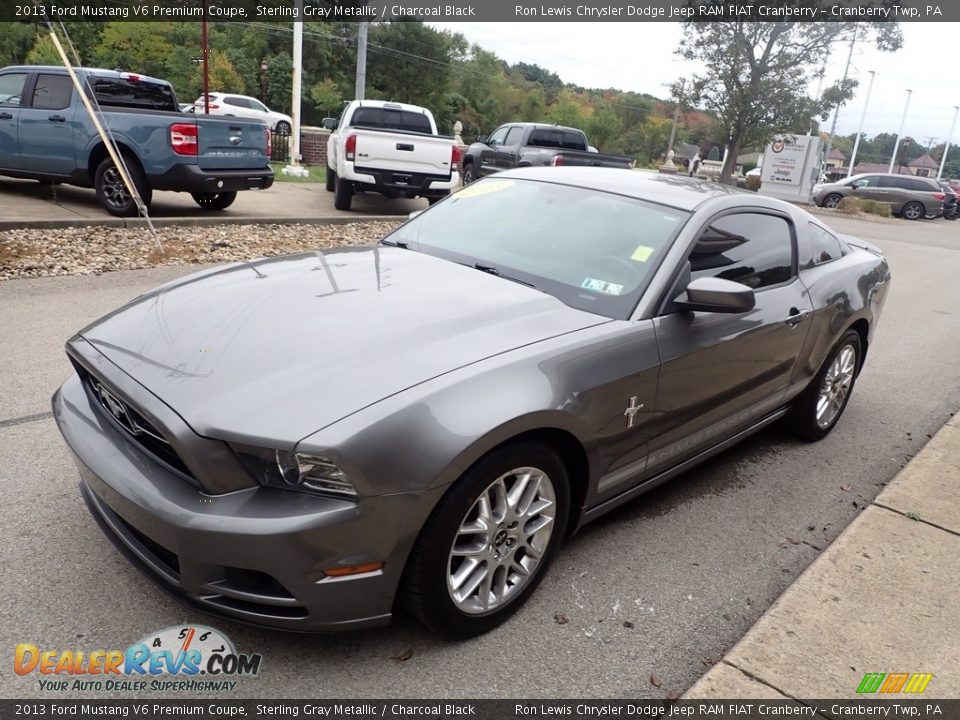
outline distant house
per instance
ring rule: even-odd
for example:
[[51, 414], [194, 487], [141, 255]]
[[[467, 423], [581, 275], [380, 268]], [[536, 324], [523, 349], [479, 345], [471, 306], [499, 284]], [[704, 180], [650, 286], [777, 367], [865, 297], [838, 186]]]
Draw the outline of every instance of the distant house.
[[[886, 163], [862, 163], [854, 166], [853, 174], [870, 174], [887, 173], [890, 165]], [[907, 167], [901, 166], [895, 170], [900, 174], [912, 174]]]
[[846, 156], [834, 146], [831, 150], [826, 159], [825, 164], [827, 168], [842, 168], [845, 166]]
[[908, 171], [914, 175], [924, 177], [934, 177], [938, 168], [938, 164], [927, 152], [919, 157], [911, 161], [907, 165]]

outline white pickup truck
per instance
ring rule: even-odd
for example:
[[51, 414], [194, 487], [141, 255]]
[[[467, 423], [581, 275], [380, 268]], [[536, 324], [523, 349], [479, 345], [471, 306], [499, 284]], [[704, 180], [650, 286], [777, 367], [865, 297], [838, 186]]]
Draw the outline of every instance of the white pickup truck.
[[328, 140], [326, 189], [335, 193], [335, 208], [349, 211], [354, 193], [369, 191], [378, 192], [389, 198], [425, 197], [432, 204], [446, 196], [459, 185], [460, 150], [452, 138], [438, 135], [435, 121], [429, 110], [413, 105], [371, 100], [354, 100], [347, 105], [338, 123], [332, 118], [324, 119], [323, 126], [333, 131]]

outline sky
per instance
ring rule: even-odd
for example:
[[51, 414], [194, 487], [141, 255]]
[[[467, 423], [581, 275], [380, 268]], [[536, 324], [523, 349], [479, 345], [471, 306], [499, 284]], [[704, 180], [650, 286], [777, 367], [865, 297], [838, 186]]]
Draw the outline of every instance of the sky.
[[[563, 81], [587, 87], [610, 88], [647, 93], [666, 99], [668, 84], [703, 68], [684, 60], [672, 53], [682, 40], [681, 25], [667, 22], [581, 23], [561, 22], [523, 23], [430, 23], [435, 27], [458, 32], [509, 62], [532, 62], [558, 74]], [[861, 82], [854, 98], [841, 108], [837, 121], [837, 135], [855, 134], [863, 112], [871, 70], [876, 73], [863, 128], [869, 138], [880, 132], [898, 132], [909, 89], [913, 91], [903, 132], [925, 146], [932, 136], [935, 144], [947, 140], [956, 105], [960, 105], [960, 82], [956, 63], [948, 60], [960, 39], [960, 23], [902, 22], [903, 48], [895, 53], [883, 53], [864, 40], [855, 47], [849, 76]], [[829, 58], [825, 86], [842, 78], [849, 50], [849, 44], [835, 46]], [[953, 143], [960, 143], [960, 121], [953, 135]], [[829, 131], [833, 116], [821, 125]]]

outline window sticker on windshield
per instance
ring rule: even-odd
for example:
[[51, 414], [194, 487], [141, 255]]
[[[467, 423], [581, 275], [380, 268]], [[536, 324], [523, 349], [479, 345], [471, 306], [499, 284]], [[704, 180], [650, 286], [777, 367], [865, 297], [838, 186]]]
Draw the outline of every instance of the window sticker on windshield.
[[581, 288], [611, 295], [619, 295], [623, 292], [624, 286], [622, 285], [587, 277], [582, 281]]
[[453, 194], [453, 198], [458, 199], [467, 198], [497, 192], [513, 185], [515, 183], [510, 180], [493, 180], [491, 181], [471, 184]]
[[638, 262], [646, 262], [654, 252], [654, 248], [643, 245], [639, 245], [631, 256], [631, 259]]

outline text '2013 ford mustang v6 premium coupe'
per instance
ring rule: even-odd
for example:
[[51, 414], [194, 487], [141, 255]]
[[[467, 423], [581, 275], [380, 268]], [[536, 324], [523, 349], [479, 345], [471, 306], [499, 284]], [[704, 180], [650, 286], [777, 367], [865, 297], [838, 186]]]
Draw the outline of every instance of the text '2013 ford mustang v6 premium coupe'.
[[383, 624], [401, 607], [441, 634], [468, 636], [492, 629], [520, 607], [543, 578], [565, 535], [782, 417], [805, 440], [821, 439], [836, 426], [861, 370], [889, 287], [889, 267], [880, 250], [858, 239], [836, 235], [810, 213], [783, 202], [704, 181], [597, 168], [530, 168], [504, 172], [469, 185], [398, 228], [375, 246], [314, 252], [208, 269], [148, 292], [84, 329], [66, 344], [76, 372], [53, 397], [54, 415], [80, 469], [82, 494], [102, 529], [137, 566], [193, 608], [247, 622], [294, 630], [348, 629]]

